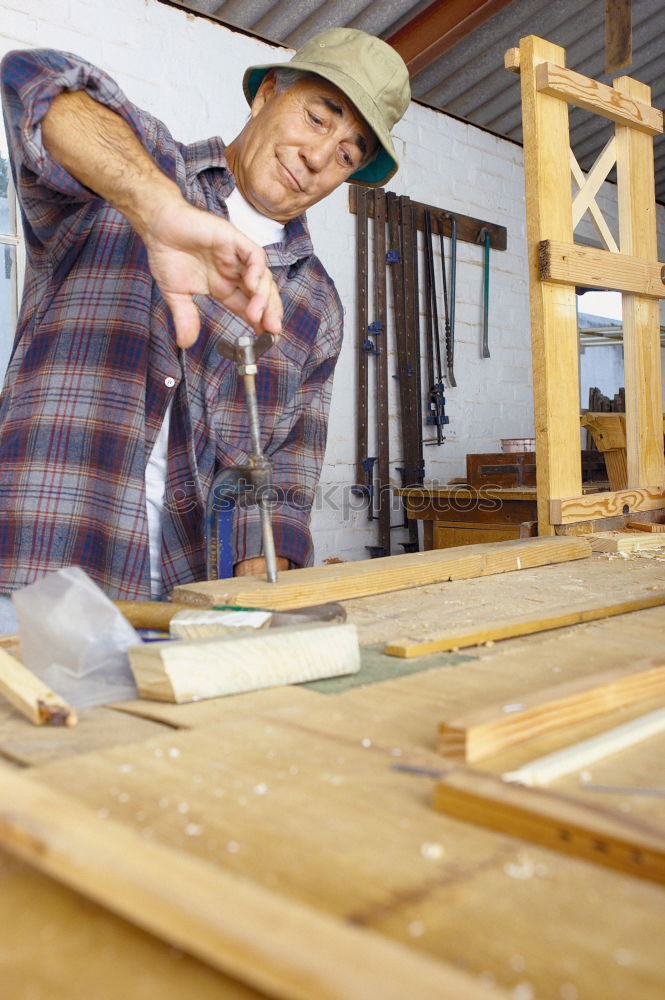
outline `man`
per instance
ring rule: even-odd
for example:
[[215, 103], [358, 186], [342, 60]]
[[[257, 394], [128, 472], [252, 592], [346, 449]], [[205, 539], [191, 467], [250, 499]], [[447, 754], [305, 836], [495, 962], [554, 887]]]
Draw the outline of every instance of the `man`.
[[[240, 134], [226, 147], [218, 137], [186, 147], [176, 142], [163, 124], [131, 104], [109, 76], [72, 55], [44, 50], [11, 52], [2, 65], [3, 100], [10, 153], [26, 239], [28, 271], [14, 349], [0, 403], [0, 594], [6, 594], [63, 565], [81, 565], [111, 597], [133, 599], [170, 593], [174, 585], [205, 577], [203, 509], [216, 467], [242, 464], [249, 447], [243, 392], [232, 365], [214, 351], [217, 336], [233, 341], [243, 332], [267, 330], [280, 340], [259, 362], [257, 384], [265, 448], [282, 501], [273, 508], [274, 534], [280, 568], [312, 563], [309, 516], [323, 458], [332, 377], [341, 342], [342, 310], [331, 280], [313, 253], [303, 213], [345, 181], [381, 185], [398, 169], [389, 131], [405, 112], [410, 97], [406, 67], [397, 53], [379, 39], [351, 29], [334, 29], [315, 36], [287, 63], [249, 68], [243, 83], [252, 114]], [[237, 574], [263, 570], [257, 509], [238, 510], [234, 539]]]

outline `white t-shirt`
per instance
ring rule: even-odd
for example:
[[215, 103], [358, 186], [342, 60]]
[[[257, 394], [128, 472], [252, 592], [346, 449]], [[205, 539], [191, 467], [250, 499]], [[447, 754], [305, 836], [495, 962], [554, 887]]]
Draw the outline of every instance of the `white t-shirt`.
[[[145, 481], [150, 560], [151, 592], [153, 598], [160, 598], [162, 591], [161, 564], [161, 523], [167, 466], [167, 451], [172, 404], [169, 404], [146, 466]], [[252, 241], [261, 246], [266, 246], [283, 241], [285, 233], [283, 224], [259, 214], [244, 198], [236, 186], [226, 201], [230, 222]]]

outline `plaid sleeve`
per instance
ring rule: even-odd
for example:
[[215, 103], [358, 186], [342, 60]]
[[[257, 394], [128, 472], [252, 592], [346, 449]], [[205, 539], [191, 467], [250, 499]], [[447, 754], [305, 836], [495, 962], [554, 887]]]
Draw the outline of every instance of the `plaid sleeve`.
[[[310, 528], [310, 520], [325, 453], [328, 419], [334, 371], [341, 346], [343, 325], [341, 304], [334, 288], [329, 286], [328, 316], [322, 322], [316, 344], [302, 373], [302, 379], [292, 402], [274, 428], [271, 441], [265, 450], [272, 461], [275, 500], [271, 505], [276, 554], [299, 566], [311, 566], [315, 557]], [[235, 538], [236, 562], [262, 555], [260, 519], [257, 506], [238, 509]]]
[[41, 123], [54, 99], [62, 92], [85, 91], [93, 99], [119, 114], [129, 125], [163, 170], [171, 176], [175, 175], [178, 161], [182, 159], [179, 146], [162, 123], [135, 107], [107, 74], [73, 54], [45, 49], [41, 50], [14, 50], [0, 62], [0, 79], [5, 123], [14, 180], [29, 241], [57, 248], [60, 222], [70, 217], [75, 207], [99, 200], [97, 195], [82, 185], [49, 156], [43, 144]]

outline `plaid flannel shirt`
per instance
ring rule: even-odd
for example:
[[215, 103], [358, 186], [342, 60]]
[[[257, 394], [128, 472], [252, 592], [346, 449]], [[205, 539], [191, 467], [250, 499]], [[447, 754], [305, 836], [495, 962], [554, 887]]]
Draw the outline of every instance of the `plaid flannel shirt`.
[[[163, 123], [133, 106], [109, 76], [75, 56], [45, 49], [11, 52], [2, 63], [3, 101], [13, 174], [21, 208], [28, 263], [22, 305], [13, 350], [0, 400], [0, 592], [10, 592], [61, 566], [79, 564], [114, 598], [145, 598], [151, 594], [144, 476], [146, 463], [168, 404], [173, 399], [162, 535], [163, 590], [205, 577], [204, 504], [216, 469], [246, 462], [250, 444], [243, 389], [233, 366], [214, 351], [215, 331], [232, 340], [250, 328], [212, 298], [197, 297], [203, 327], [197, 343], [185, 352], [177, 350], [171, 315], [148, 269], [145, 246], [120, 213], [83, 186], [48, 156], [42, 143], [40, 122], [60, 92], [82, 90], [123, 117], [159, 165], [193, 205], [227, 218], [225, 199], [235, 185], [219, 137], [186, 146], [175, 141]], [[273, 461], [274, 481], [282, 499], [273, 508], [276, 553], [299, 565], [310, 565], [313, 556], [309, 520], [324, 454], [332, 377], [342, 338], [342, 308], [332, 281], [313, 252], [304, 216], [287, 223], [285, 242], [265, 249], [284, 304], [284, 331], [279, 343], [259, 361], [257, 381], [264, 451]], [[256, 506], [237, 510], [234, 538], [236, 561], [261, 555], [260, 525]]]

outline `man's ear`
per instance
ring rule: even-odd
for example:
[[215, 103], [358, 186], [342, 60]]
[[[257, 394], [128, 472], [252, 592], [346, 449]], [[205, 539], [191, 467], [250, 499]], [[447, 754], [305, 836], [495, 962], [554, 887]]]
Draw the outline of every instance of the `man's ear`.
[[276, 93], [276, 77], [273, 70], [269, 70], [264, 77], [258, 89], [251, 106], [251, 117], [255, 117], [264, 106]]

